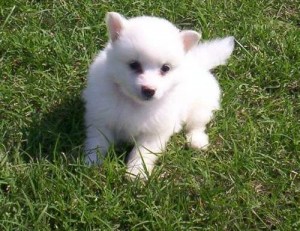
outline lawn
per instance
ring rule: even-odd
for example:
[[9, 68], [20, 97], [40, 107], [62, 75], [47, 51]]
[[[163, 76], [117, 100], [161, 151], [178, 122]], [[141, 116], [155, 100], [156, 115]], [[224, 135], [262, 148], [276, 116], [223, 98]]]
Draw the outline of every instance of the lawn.
[[[0, 230], [210, 230], [300, 230], [300, 3], [296, 0], [236, 1], [232, 0], [150, 1], [122, 1], [9, 0], [0, 2]], [[98, 51], [104, 47], [107, 40], [104, 18], [106, 11], [117, 11], [128, 17], [143, 15], [153, 15], [166, 18], [175, 23], [179, 28], [201, 30], [204, 39], [233, 35], [236, 39], [236, 48], [227, 66], [219, 67], [215, 71], [223, 91], [222, 108], [208, 128], [211, 144], [208, 151], [196, 151], [186, 147], [183, 134], [177, 134], [170, 141], [165, 154], [160, 160], [152, 177], [147, 182], [129, 181], [124, 177], [125, 170], [124, 159], [128, 147], [112, 148], [103, 166], [88, 168], [82, 161], [82, 145], [84, 141], [83, 106], [80, 94], [86, 83], [87, 68]]]

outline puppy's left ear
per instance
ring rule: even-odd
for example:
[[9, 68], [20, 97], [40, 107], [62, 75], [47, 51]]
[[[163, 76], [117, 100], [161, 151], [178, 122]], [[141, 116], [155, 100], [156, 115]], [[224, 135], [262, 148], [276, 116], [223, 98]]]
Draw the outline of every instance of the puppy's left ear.
[[184, 30], [180, 32], [180, 35], [182, 39], [184, 47], [185, 52], [187, 52], [193, 47], [197, 45], [199, 40], [201, 36], [200, 34], [195, 31], [189, 30]]
[[113, 42], [119, 38], [121, 31], [122, 31], [127, 20], [121, 15], [119, 13], [113, 12], [108, 12], [106, 16], [106, 22], [107, 26], [110, 36], [111, 41]]

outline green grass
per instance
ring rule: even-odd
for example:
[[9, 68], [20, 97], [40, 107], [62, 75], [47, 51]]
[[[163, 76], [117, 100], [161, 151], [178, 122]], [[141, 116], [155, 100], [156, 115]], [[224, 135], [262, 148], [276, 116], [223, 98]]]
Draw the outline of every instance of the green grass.
[[[56, 0], [50, 1], [8, 0], [0, 2], [0, 230], [250, 230], [300, 230], [300, 224], [300, 7], [297, 0], [282, 1], [277, 0], [261, 1], [199, 1], [71, 1]], [[228, 35], [235, 35], [237, 42], [235, 51], [227, 66], [215, 70], [223, 90], [222, 110], [216, 113], [216, 118], [210, 125], [209, 133], [212, 145], [207, 152], [199, 152], [185, 147], [183, 135], [179, 134], [173, 137], [164, 156], [159, 162], [155, 172], [148, 182], [129, 182], [124, 177], [123, 149], [112, 150], [103, 167], [87, 168], [81, 160], [84, 137], [83, 110], [80, 94], [85, 85], [88, 66], [94, 56], [107, 42], [107, 34], [103, 18], [107, 11], [117, 11], [129, 17], [143, 14], [160, 16], [169, 19], [181, 28], [201, 30], [204, 39]]]

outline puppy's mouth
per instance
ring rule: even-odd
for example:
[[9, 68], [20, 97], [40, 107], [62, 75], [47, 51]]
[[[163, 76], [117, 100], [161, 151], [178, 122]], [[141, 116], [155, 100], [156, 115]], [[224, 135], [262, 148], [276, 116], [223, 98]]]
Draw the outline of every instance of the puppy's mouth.
[[119, 96], [120, 97], [124, 98], [125, 97], [136, 103], [142, 104], [146, 102], [154, 100], [155, 96], [154, 98], [155, 91], [154, 93], [149, 90], [145, 90], [144, 88], [144, 91], [137, 91], [136, 94], [133, 94], [129, 92], [117, 83], [115, 83], [116, 91], [116, 92]]
[[146, 97], [144, 95], [142, 99], [145, 101], [152, 101], [153, 99], [153, 97]]

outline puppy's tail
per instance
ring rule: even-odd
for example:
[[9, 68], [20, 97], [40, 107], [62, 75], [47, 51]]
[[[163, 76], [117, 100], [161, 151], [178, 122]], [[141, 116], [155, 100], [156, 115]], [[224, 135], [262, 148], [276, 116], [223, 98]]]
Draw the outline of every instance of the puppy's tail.
[[200, 65], [206, 69], [212, 69], [220, 65], [222, 65], [226, 64], [227, 59], [228, 59], [233, 51], [234, 47], [234, 40], [235, 40], [233, 36], [232, 36], [224, 38], [220, 39], [221, 38], [201, 43], [197, 46], [197, 47], [193, 49], [192, 54], [196, 56], [197, 62], [198, 64], [200, 61]]

